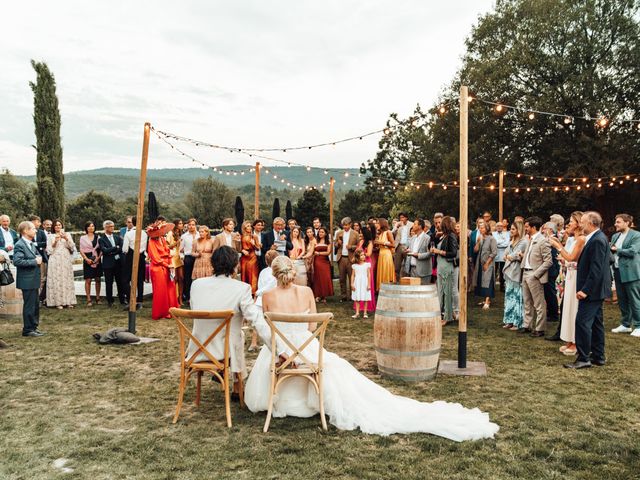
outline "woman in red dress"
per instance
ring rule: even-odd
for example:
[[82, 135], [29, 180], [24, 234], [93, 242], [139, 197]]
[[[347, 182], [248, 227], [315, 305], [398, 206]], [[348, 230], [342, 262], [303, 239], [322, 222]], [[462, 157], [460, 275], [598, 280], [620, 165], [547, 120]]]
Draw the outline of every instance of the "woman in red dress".
[[170, 271], [172, 267], [172, 259], [169, 247], [164, 235], [173, 229], [174, 225], [173, 223], [158, 222], [147, 228], [147, 233], [149, 238], [148, 242], [147, 251], [150, 263], [150, 274], [153, 292], [152, 309], [152, 319], [171, 318], [169, 311], [170, 308], [179, 306], [177, 300], [175, 284], [171, 278]]
[[251, 286], [252, 296], [256, 294], [259, 272], [257, 254], [254, 252], [262, 247], [258, 238], [253, 232], [252, 222], [246, 220], [242, 225], [241, 232], [242, 236], [241, 238], [242, 254], [240, 262], [241, 268], [241, 280]]
[[314, 252], [314, 267], [313, 290], [316, 301], [321, 301], [326, 304], [326, 297], [333, 296], [334, 293], [331, 275], [331, 264], [329, 260], [329, 256], [331, 251], [331, 243], [328, 238], [327, 230], [321, 226], [318, 231], [318, 237]]

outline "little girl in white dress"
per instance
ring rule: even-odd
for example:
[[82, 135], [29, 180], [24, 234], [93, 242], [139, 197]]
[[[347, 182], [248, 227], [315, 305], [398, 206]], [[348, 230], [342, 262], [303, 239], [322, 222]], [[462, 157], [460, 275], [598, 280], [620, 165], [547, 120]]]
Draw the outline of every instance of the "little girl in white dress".
[[368, 303], [371, 299], [370, 271], [371, 265], [365, 261], [365, 255], [363, 249], [357, 249], [354, 254], [355, 262], [352, 266], [351, 284], [352, 294], [352, 298], [355, 302], [355, 307], [356, 311], [352, 318], [358, 318], [360, 311], [360, 302], [364, 302], [363, 311], [364, 311], [363, 318], [368, 318], [367, 311]]

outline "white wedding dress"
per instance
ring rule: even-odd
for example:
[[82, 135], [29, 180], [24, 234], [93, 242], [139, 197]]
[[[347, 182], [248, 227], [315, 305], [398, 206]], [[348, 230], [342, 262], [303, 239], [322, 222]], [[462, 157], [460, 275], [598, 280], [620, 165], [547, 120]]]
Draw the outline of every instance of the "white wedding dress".
[[[500, 427], [489, 421], [489, 415], [476, 408], [468, 409], [459, 404], [440, 401], [426, 403], [395, 395], [367, 378], [349, 363], [335, 354], [324, 350], [324, 408], [331, 424], [342, 430], [352, 430], [359, 428], [363, 433], [383, 435], [402, 433], [424, 432], [444, 437], [455, 441], [474, 440], [493, 437]], [[293, 416], [298, 417], [310, 417], [318, 413], [318, 397], [311, 383], [301, 378], [291, 378], [282, 383], [274, 400], [273, 417]], [[267, 346], [263, 346], [247, 381], [245, 392], [245, 402], [252, 412], [267, 411], [269, 398], [271, 353]], [[311, 334], [306, 324], [284, 323], [276, 322], [277, 326], [294, 345], [301, 346]], [[302, 353], [311, 361], [317, 361], [319, 343], [315, 338]], [[291, 353], [289, 349], [283, 348], [279, 352]]]

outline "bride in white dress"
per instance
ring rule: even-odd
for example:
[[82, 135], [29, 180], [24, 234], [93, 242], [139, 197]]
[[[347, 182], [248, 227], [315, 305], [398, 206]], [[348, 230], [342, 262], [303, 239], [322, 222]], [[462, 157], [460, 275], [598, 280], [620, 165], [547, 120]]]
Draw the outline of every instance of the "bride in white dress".
[[[492, 438], [499, 429], [498, 425], [490, 422], [488, 414], [476, 409], [468, 409], [459, 404], [440, 401], [426, 403], [395, 395], [367, 378], [346, 361], [335, 354], [324, 350], [324, 408], [331, 424], [342, 430], [352, 430], [358, 428], [365, 433], [383, 435], [418, 432], [430, 433], [456, 441]], [[316, 305], [311, 288], [292, 284], [297, 272], [288, 257], [279, 257], [272, 262], [273, 273], [279, 285], [263, 295], [263, 310], [281, 313], [316, 313]], [[311, 383], [301, 378], [292, 378], [282, 384], [274, 400], [273, 417], [310, 417], [318, 413], [318, 398]], [[271, 353], [265, 344], [260, 352], [246, 385], [245, 402], [252, 412], [267, 411], [269, 398]], [[302, 345], [316, 325], [277, 323], [278, 328], [296, 345]], [[311, 360], [318, 357], [318, 342], [315, 338], [302, 352]], [[282, 358], [287, 358], [287, 349], [278, 347]]]

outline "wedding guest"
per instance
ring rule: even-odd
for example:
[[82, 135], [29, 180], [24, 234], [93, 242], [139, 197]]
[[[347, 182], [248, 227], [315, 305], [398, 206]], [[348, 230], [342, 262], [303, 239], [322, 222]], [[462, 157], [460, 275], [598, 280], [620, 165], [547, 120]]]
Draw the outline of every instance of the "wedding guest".
[[307, 285], [311, 287], [313, 283], [313, 278], [314, 272], [313, 268], [314, 262], [314, 255], [316, 243], [317, 243], [313, 228], [308, 226], [305, 231], [305, 263], [307, 274]]
[[495, 231], [492, 234], [496, 241], [497, 249], [497, 254], [495, 260], [495, 266], [496, 272], [500, 285], [500, 289], [503, 293], [505, 290], [503, 270], [505, 261], [504, 258], [505, 252], [510, 244], [510, 233], [504, 229], [503, 223], [496, 223]]
[[319, 302], [326, 303], [326, 298], [334, 294], [332, 278], [331, 277], [331, 264], [329, 260], [329, 256], [331, 252], [331, 243], [326, 228], [320, 227], [318, 231], [318, 235], [314, 251], [314, 258], [313, 269], [314, 273], [312, 285], [315, 298]]
[[[234, 248], [238, 254], [242, 251], [241, 240], [241, 233], [235, 232], [236, 222], [231, 218], [224, 218], [222, 224], [223, 228], [222, 232], [215, 236], [213, 250], [214, 251], [224, 245]], [[209, 276], [212, 274], [204, 275], [205, 276]], [[208, 263], [212, 263], [209, 260]]]
[[[260, 219], [255, 219], [252, 225], [254, 233], [256, 236], [259, 244], [262, 245], [262, 240], [263, 232], [265, 225], [264, 220]], [[260, 272], [266, 267], [265, 256], [264, 256], [261, 248], [256, 248], [255, 252], [258, 259], [258, 268]]]
[[[124, 282], [128, 292], [127, 297], [131, 302], [131, 289], [135, 244], [135, 239], [137, 227], [137, 215], [132, 217], [132, 227], [127, 232], [124, 237], [122, 250], [125, 257], [125, 277]], [[140, 242], [138, 266], [136, 290], [136, 307], [141, 306], [143, 302], [146, 260], [146, 255], [148, 243], [148, 236], [144, 229], [142, 229]]]
[[589, 211], [584, 213], [581, 219], [581, 224], [585, 237], [585, 245], [578, 261], [576, 281], [577, 298], [579, 302], [576, 318], [576, 324], [575, 341], [577, 349], [577, 357], [575, 362], [563, 365], [566, 368], [579, 369], [605, 365], [605, 338], [602, 306], [604, 301], [611, 293], [611, 277], [609, 265], [610, 251], [609, 243], [605, 234], [601, 231], [602, 219], [598, 212]]
[[[453, 263], [454, 268], [453, 271], [453, 290], [452, 288], [453, 296], [452, 300], [453, 316], [453, 321], [459, 321], [460, 303], [460, 293], [459, 289], [460, 267], [459, 268], [460, 262], [460, 250], [458, 247], [458, 251], [455, 259]], [[454, 224], [455, 225], [454, 230], [455, 236], [459, 246], [460, 244], [460, 223], [456, 221], [455, 217], [451, 217]]]
[[47, 237], [52, 234], [52, 220], [48, 219], [45, 219], [42, 223], [42, 227], [45, 232], [47, 235]]
[[171, 264], [175, 274], [174, 280], [176, 287], [177, 296], [179, 304], [182, 304], [182, 297], [184, 286], [184, 262], [181, 257], [180, 253], [181, 247], [181, 237], [184, 226], [182, 219], [174, 219], [174, 228], [167, 233], [166, 237], [172, 260]]
[[114, 233], [114, 222], [110, 220], [103, 221], [104, 234], [99, 239], [99, 246], [102, 253], [102, 266], [105, 278], [107, 303], [110, 308], [113, 304], [114, 300], [113, 295], [113, 284], [115, 279], [119, 301], [121, 305], [127, 305], [126, 299], [129, 290], [124, 281], [125, 269], [122, 247], [123, 247], [123, 240], [118, 234]]
[[296, 278], [293, 282], [299, 285], [308, 286], [307, 276], [306, 261], [308, 253], [307, 251], [307, 247], [301, 233], [301, 228], [297, 225], [292, 227], [290, 234], [290, 241], [293, 247], [289, 252], [289, 256], [294, 263], [296, 270]]
[[79, 252], [83, 260], [83, 276], [85, 283], [85, 291], [87, 302], [87, 306], [92, 306], [91, 293], [91, 285], [93, 280], [95, 283], [95, 303], [100, 305], [101, 276], [102, 278], [101, 254], [98, 242], [98, 235], [95, 234], [95, 224], [91, 221], [87, 221], [84, 227], [85, 235], [81, 236], [79, 240]]
[[566, 239], [565, 220], [563, 216], [558, 214], [552, 214], [550, 217], [550, 221], [554, 223], [556, 228], [555, 229], [558, 240], [563, 243]]
[[372, 285], [370, 275], [370, 264], [365, 261], [365, 252], [361, 249], [357, 249], [354, 253], [354, 263], [352, 266], [352, 272], [350, 280], [350, 286], [352, 293], [351, 299], [354, 301], [356, 311], [352, 318], [359, 318], [361, 302], [364, 302], [363, 309], [363, 318], [368, 318], [367, 310], [368, 304], [371, 300], [372, 296]]
[[251, 286], [252, 295], [255, 295], [258, 287], [258, 277], [259, 273], [257, 257], [255, 251], [261, 248], [257, 236], [253, 233], [252, 222], [246, 220], [241, 227], [241, 255], [240, 261], [241, 275], [241, 280]]
[[356, 233], [360, 241], [362, 238], [362, 228], [360, 222], [356, 221], [357, 222], [353, 222], [352, 226], [352, 230]]
[[477, 257], [478, 253], [475, 251], [475, 247], [478, 241], [480, 234], [480, 228], [484, 223], [483, 217], [478, 217], [476, 220], [475, 227], [477, 227], [468, 234], [468, 273], [469, 277], [472, 281], [468, 281], [468, 291], [471, 292], [474, 287], [473, 277], [474, 279], [474, 273], [476, 273], [475, 266], [477, 262]]
[[614, 256], [613, 271], [621, 316], [620, 325], [612, 330], [613, 333], [629, 333], [634, 337], [640, 337], [640, 233], [632, 229], [633, 217], [625, 213], [616, 215], [615, 222], [616, 233], [612, 237], [610, 249]]
[[564, 247], [557, 237], [549, 237], [550, 243], [561, 256], [564, 260], [566, 270], [560, 334], [561, 339], [566, 342], [566, 345], [560, 347], [560, 351], [566, 355], [575, 355], [577, 351], [575, 344], [575, 325], [578, 306], [578, 300], [576, 296], [577, 264], [585, 244], [585, 238], [582, 234], [581, 220], [582, 212], [577, 211], [572, 213], [566, 231], [569, 236]]
[[10, 227], [10, 217], [7, 215], [0, 215], [0, 248], [8, 253], [10, 258], [13, 258], [15, 241], [16, 243], [19, 238], [17, 232]]
[[276, 217], [273, 221], [271, 229], [263, 235], [262, 251], [264, 255], [268, 250], [273, 249], [277, 251], [279, 255], [287, 255], [292, 248], [288, 233], [284, 230], [285, 224], [284, 218]]
[[[548, 282], [544, 284], [544, 294], [547, 307], [547, 322], [555, 322], [559, 321], [559, 309], [556, 285], [556, 281], [560, 272], [560, 266], [557, 257], [557, 250], [551, 249], [552, 264], [548, 271]], [[557, 237], [556, 223], [551, 221], [544, 224], [541, 233], [549, 240]]]
[[125, 226], [121, 227], [119, 231], [121, 238], [125, 238], [127, 232], [131, 230], [133, 227], [133, 216], [127, 216], [125, 219]]
[[431, 253], [435, 255], [437, 259], [437, 269], [438, 273], [437, 282], [437, 287], [440, 304], [440, 308], [443, 313], [442, 324], [445, 325], [453, 320], [453, 289], [457, 287], [453, 285], [454, 271], [454, 264], [459, 251], [458, 242], [455, 233], [455, 224], [453, 218], [449, 216], [444, 216], [441, 223], [442, 236], [437, 245], [431, 248]]
[[297, 220], [294, 218], [289, 218], [287, 221], [287, 226], [286, 230], [290, 233], [294, 227], [298, 226]]
[[36, 235], [35, 239], [36, 247], [40, 256], [42, 257], [42, 262], [40, 265], [40, 283], [41, 281], [40, 289], [39, 300], [46, 305], [46, 277], [48, 257], [46, 250], [48, 241], [48, 234], [40, 227], [42, 226], [40, 217], [36, 215], [31, 215], [27, 220], [32, 222], [36, 228]]
[[522, 288], [522, 260], [528, 245], [528, 241], [524, 235], [524, 226], [523, 222], [516, 219], [510, 228], [510, 244], [507, 248], [504, 255], [505, 263], [503, 270], [505, 286], [503, 327], [511, 330], [516, 331], [522, 328], [524, 319], [523, 312], [524, 307], [523, 303]]
[[490, 224], [491, 221], [493, 221], [491, 212], [487, 211], [486, 211], [482, 214], [482, 218], [484, 222], [485, 223]]
[[395, 283], [396, 279], [394, 263], [393, 257], [394, 241], [393, 235], [389, 229], [389, 223], [385, 218], [379, 218], [378, 223], [380, 230], [375, 242], [379, 249], [377, 264], [376, 287], [376, 292], [380, 291], [380, 286], [384, 283]]
[[549, 243], [539, 230], [542, 225], [542, 220], [538, 217], [528, 217], [526, 221], [527, 228], [526, 232], [529, 236], [529, 243], [522, 261], [523, 273], [523, 297], [525, 318], [520, 333], [530, 333], [534, 337], [543, 337], [546, 325], [546, 315], [547, 311], [544, 293], [544, 284], [548, 282], [548, 271], [552, 264], [551, 250]]
[[[270, 250], [265, 254], [266, 266], [260, 273], [258, 279], [257, 291], [255, 293], [255, 304], [260, 310], [262, 313], [262, 295], [266, 292], [277, 286], [277, 282], [272, 272], [271, 265], [274, 259], [278, 257], [277, 251]], [[253, 328], [249, 351], [255, 351], [258, 347], [258, 332]]]
[[190, 218], [187, 223], [187, 231], [181, 237], [181, 249], [184, 255], [184, 275], [183, 298], [184, 301], [188, 302], [190, 298], [190, 287], [191, 287], [193, 271], [196, 258], [193, 254], [196, 250], [197, 241], [199, 238], [199, 233], [197, 230], [197, 222], [195, 218]]
[[337, 260], [339, 275], [339, 280], [341, 292], [341, 301], [345, 302], [351, 300], [351, 281], [352, 265], [354, 261], [354, 255], [359, 239], [358, 234], [351, 229], [352, 223], [351, 218], [346, 217], [341, 220], [342, 229], [338, 235], [336, 241]]
[[494, 261], [497, 254], [497, 245], [496, 240], [492, 234], [489, 222], [484, 222], [480, 228], [480, 235], [474, 249], [477, 254], [474, 278], [473, 277], [475, 291], [475, 295], [479, 297], [484, 297], [484, 301], [479, 304], [484, 309], [489, 309], [491, 301], [495, 296], [495, 270]]
[[322, 225], [321, 221], [319, 217], [314, 217], [312, 220], [312, 224], [314, 233], [314, 237], [316, 237], [317, 238], [319, 230]]
[[430, 283], [432, 271], [431, 266], [431, 254], [429, 250], [430, 240], [429, 236], [425, 231], [423, 219], [417, 218], [412, 222], [411, 235], [407, 247], [405, 265], [405, 274], [410, 277], [419, 278], [422, 285]]
[[[375, 286], [375, 276], [374, 272], [376, 267], [376, 259], [373, 255], [374, 249], [374, 242], [377, 234], [375, 225], [371, 222], [367, 227], [363, 229], [363, 238], [357, 247], [363, 250], [365, 256], [365, 260], [370, 266], [369, 270], [371, 290], [371, 297], [366, 306], [360, 301], [360, 310], [366, 313], [375, 312], [376, 305]], [[356, 302], [354, 302], [354, 309], [357, 310]]]
[[192, 280], [209, 277], [213, 274], [211, 261], [212, 255], [215, 250], [216, 241], [212, 239], [209, 228], [205, 225], [201, 225], [199, 228], [199, 237], [197, 241], [193, 246], [191, 255], [195, 258], [192, 274]]
[[47, 276], [50, 280], [47, 284], [47, 293], [46, 300], [47, 306], [59, 309], [66, 307], [73, 308], [77, 302], [75, 294], [73, 267], [73, 254], [75, 251], [75, 245], [70, 234], [65, 232], [61, 220], [55, 220], [53, 223], [53, 228], [54, 234], [48, 239], [47, 251], [49, 258], [47, 266]]
[[147, 228], [148, 242], [147, 248], [150, 264], [150, 272], [153, 292], [152, 307], [152, 319], [156, 320], [164, 318], [171, 318], [169, 309], [173, 307], [178, 307], [175, 285], [172, 276], [172, 263], [170, 251], [165, 236], [170, 231], [174, 228], [174, 224], [162, 221], [158, 221]]
[[11, 250], [14, 254], [13, 263], [17, 270], [16, 281], [16, 288], [21, 290], [23, 298], [23, 323], [22, 336], [29, 337], [39, 337], [44, 335], [44, 332], [39, 331], [39, 310], [38, 291], [40, 284], [40, 266], [42, 259], [33, 243], [36, 235], [36, 228], [32, 222], [25, 221], [19, 224], [18, 229], [20, 237], [13, 243], [14, 249]]
[[394, 235], [394, 245], [395, 249], [394, 254], [394, 266], [396, 278], [399, 279], [403, 274], [403, 266], [405, 262], [407, 248], [409, 241], [410, 234], [412, 226], [412, 222], [410, 222], [406, 213], [400, 212], [398, 221], [395, 225], [391, 233]]

